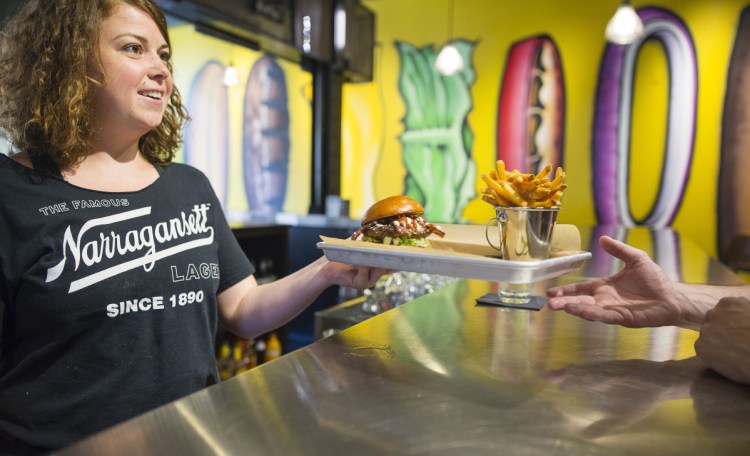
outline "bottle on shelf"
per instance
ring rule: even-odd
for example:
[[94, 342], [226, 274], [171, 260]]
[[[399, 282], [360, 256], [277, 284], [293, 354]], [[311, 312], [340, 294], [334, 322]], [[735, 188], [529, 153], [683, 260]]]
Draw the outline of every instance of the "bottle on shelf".
[[240, 339], [235, 345], [233, 356], [234, 368], [234, 375], [238, 375], [249, 370], [257, 365], [257, 359], [254, 350], [252, 341], [245, 339]]
[[231, 350], [229, 342], [226, 340], [221, 343], [219, 355], [217, 360], [217, 364], [220, 377], [221, 380], [225, 380], [229, 378], [233, 375], [233, 368], [231, 356]]
[[264, 362], [267, 362], [276, 359], [281, 356], [282, 352], [282, 348], [281, 343], [276, 333], [273, 332], [269, 334], [266, 344], [264, 358]]
[[266, 345], [266, 341], [262, 338], [258, 338], [254, 345], [254, 351], [255, 351], [258, 363], [262, 363], [265, 359]]
[[245, 366], [249, 369], [258, 366], [258, 361], [257, 354], [254, 348], [254, 340], [244, 339], [242, 344], [243, 358]]

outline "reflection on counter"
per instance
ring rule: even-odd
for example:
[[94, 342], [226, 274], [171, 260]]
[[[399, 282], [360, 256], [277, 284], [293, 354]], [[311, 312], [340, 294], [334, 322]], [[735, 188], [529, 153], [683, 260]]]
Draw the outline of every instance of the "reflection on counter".
[[609, 226], [580, 227], [583, 249], [591, 252], [593, 256], [586, 266], [577, 272], [568, 276], [571, 281], [614, 274], [622, 268], [622, 262], [603, 251], [598, 242], [600, 236], [605, 235], [644, 250], [657, 263], [662, 267], [669, 278], [673, 280], [691, 283], [703, 283], [709, 276], [713, 284], [738, 285], [744, 282], [726, 265], [704, 252], [702, 248], [689, 238], [670, 228], [627, 227], [613, 225]]
[[364, 296], [348, 301], [336, 306], [315, 313], [315, 340], [329, 336], [371, 317], [406, 303], [426, 294], [433, 292], [459, 280], [453, 277], [407, 272], [396, 272], [382, 276], [375, 286], [364, 291]]
[[458, 280], [457, 278], [445, 276], [408, 272], [394, 272], [394, 273], [382, 276], [378, 281], [375, 286], [364, 291], [365, 299], [362, 305], [364, 311], [371, 314], [378, 314], [411, 301], [416, 298], [432, 292]]

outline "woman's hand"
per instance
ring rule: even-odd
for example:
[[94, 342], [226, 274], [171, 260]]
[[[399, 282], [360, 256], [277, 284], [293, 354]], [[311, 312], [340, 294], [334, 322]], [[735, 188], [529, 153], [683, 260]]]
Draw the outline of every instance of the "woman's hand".
[[369, 288], [375, 285], [379, 278], [383, 275], [391, 272], [390, 270], [379, 268], [375, 268], [360, 266], [355, 266], [342, 263], [332, 262], [322, 258], [323, 265], [322, 269], [332, 284], [354, 288], [361, 290]]

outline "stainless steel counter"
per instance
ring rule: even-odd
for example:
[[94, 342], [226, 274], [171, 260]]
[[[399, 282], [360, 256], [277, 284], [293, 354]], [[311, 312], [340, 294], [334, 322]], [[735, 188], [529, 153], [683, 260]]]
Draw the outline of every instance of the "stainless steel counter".
[[[492, 283], [466, 279], [384, 313], [225, 382], [165, 406], [89, 438], [59, 453], [65, 455], [222, 455], [423, 454], [438, 455], [663, 454], [750, 454], [750, 387], [731, 382], [706, 369], [694, 356], [695, 332], [676, 328], [630, 329], [584, 321], [560, 312], [518, 310], [477, 305], [474, 299], [494, 289]], [[723, 267], [683, 246], [675, 268], [687, 280], [719, 283], [736, 282], [736, 277]], [[590, 266], [559, 280], [572, 281], [596, 273], [596, 255]], [[552, 281], [534, 286], [540, 294]]]

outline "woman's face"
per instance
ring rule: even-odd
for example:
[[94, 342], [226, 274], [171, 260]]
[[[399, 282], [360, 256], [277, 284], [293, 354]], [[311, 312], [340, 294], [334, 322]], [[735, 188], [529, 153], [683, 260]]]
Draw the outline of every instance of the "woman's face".
[[107, 82], [103, 85], [95, 88], [94, 104], [97, 125], [105, 138], [113, 139], [122, 135], [133, 136], [137, 139], [160, 124], [171, 95], [173, 82], [167, 63], [170, 56], [170, 49], [153, 19], [143, 10], [125, 4], [121, 4], [115, 8], [114, 13], [102, 22], [99, 34], [99, 49], [102, 67], [106, 76], [105, 80], [97, 67], [92, 71], [95, 79]]

